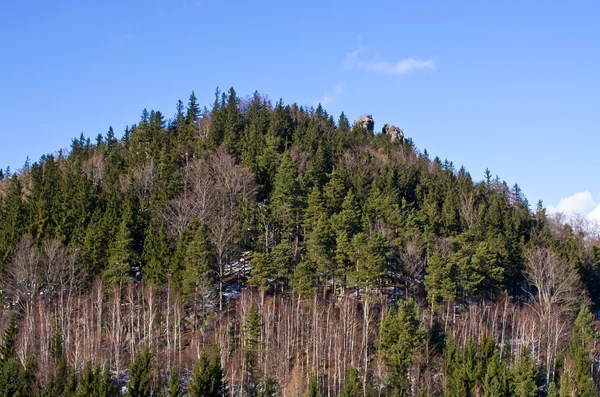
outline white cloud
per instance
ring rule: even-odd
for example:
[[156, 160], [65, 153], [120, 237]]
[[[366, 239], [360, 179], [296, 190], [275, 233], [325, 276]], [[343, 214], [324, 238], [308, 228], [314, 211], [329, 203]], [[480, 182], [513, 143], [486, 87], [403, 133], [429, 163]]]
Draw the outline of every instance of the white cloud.
[[588, 214], [588, 218], [593, 222], [597, 222], [600, 223], [600, 203], [597, 207]]
[[547, 206], [548, 211], [553, 212], [561, 212], [567, 215], [573, 214], [586, 215], [594, 208], [595, 204], [594, 200], [591, 193], [588, 191], [583, 192], [579, 192], [567, 197], [560, 199], [557, 206]]
[[600, 226], [600, 203], [596, 202], [589, 191], [582, 192], [579, 192], [567, 197], [560, 199], [557, 206], [547, 206], [548, 213], [561, 213], [565, 215], [567, 221], [573, 220], [577, 218], [577, 216], [582, 216], [590, 222], [590, 225], [596, 225]]
[[432, 59], [425, 60], [412, 57], [405, 58], [394, 62], [383, 60], [365, 60], [360, 58], [362, 54], [364, 54], [367, 49], [367, 47], [360, 45], [357, 49], [346, 54], [345, 66], [350, 69], [357, 69], [384, 74], [405, 74], [417, 70], [423, 70], [427, 69], [431, 70], [435, 70], [435, 65]]
[[344, 91], [345, 83], [343, 82], [338, 82], [332, 90], [324, 95], [321, 99], [320, 102], [323, 106], [326, 106], [332, 103], [336, 100], [342, 95]]

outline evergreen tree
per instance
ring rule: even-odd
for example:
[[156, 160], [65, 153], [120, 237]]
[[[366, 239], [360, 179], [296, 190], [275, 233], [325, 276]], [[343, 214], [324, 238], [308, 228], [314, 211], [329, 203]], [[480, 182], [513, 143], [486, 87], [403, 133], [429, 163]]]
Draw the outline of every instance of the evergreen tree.
[[309, 385], [308, 390], [307, 397], [319, 397], [319, 389], [318, 380], [316, 376], [311, 376], [309, 380]]
[[246, 380], [244, 387], [249, 390], [254, 388], [255, 376], [255, 372], [257, 365], [258, 352], [257, 352], [259, 345], [262, 325], [257, 306], [253, 302], [249, 307], [242, 330], [244, 345], [244, 364]]
[[183, 391], [181, 390], [180, 381], [179, 371], [178, 371], [177, 367], [173, 366], [170, 373], [167, 387], [167, 391], [166, 396], [169, 397], [183, 397]]
[[228, 93], [226, 106], [223, 110], [225, 115], [225, 119], [223, 141], [223, 146], [224, 146], [238, 155], [241, 151], [241, 137], [244, 127], [244, 118], [239, 108], [239, 99], [234, 89], [231, 87]]
[[5, 362], [13, 356], [18, 331], [17, 324], [17, 318], [16, 313], [12, 313], [8, 327], [4, 331], [3, 339], [2, 340], [2, 344], [0, 347], [0, 363]]
[[129, 370], [129, 380], [127, 386], [127, 397], [150, 397], [153, 395], [155, 388], [153, 377], [154, 377], [154, 370], [152, 352], [147, 348], [136, 355], [131, 364]]
[[130, 271], [132, 266], [135, 262], [135, 253], [133, 249], [133, 239], [130, 231], [129, 224], [131, 217], [130, 211], [126, 210], [116, 235], [109, 245], [107, 253], [108, 257], [106, 268], [104, 269], [103, 276], [105, 283], [109, 286], [118, 283], [124, 283], [128, 280]]
[[358, 370], [354, 367], [351, 366], [347, 372], [347, 374], [339, 395], [341, 397], [358, 397], [362, 395], [362, 384], [359, 375]]
[[565, 359], [564, 371], [560, 379], [560, 396], [569, 397], [573, 396], [590, 397], [597, 396], [598, 392], [594, 383], [591, 370], [593, 367], [591, 357], [595, 350], [595, 346], [598, 335], [596, 330], [593, 316], [587, 305], [583, 304], [579, 312], [572, 330], [568, 350]]
[[516, 397], [533, 397], [537, 396], [538, 390], [536, 382], [538, 371], [537, 367], [533, 358], [526, 347], [522, 347], [521, 351], [517, 360], [510, 369], [512, 390], [512, 395]]
[[186, 297], [191, 297], [196, 301], [200, 298], [201, 288], [203, 283], [209, 283], [215, 279], [216, 271], [216, 262], [206, 227], [203, 225], [198, 225], [191, 240], [187, 243], [183, 264], [182, 291]]
[[397, 310], [391, 309], [381, 322], [379, 332], [378, 348], [385, 358], [385, 361], [392, 371], [389, 380], [390, 387], [395, 394], [404, 394], [409, 392], [408, 376], [408, 372], [413, 355], [415, 351], [423, 342], [425, 338], [425, 333], [420, 321], [415, 302], [411, 299], [399, 302]]
[[499, 361], [499, 357], [496, 351], [485, 371], [485, 375], [483, 385], [483, 397], [509, 397], [509, 387], [507, 369], [505, 363]]
[[144, 246], [142, 256], [143, 261], [142, 268], [142, 276], [144, 280], [152, 281], [155, 285], [159, 286], [163, 284], [165, 280], [166, 274], [169, 264], [170, 251], [168, 245], [166, 233], [164, 226], [160, 226], [157, 233], [155, 225], [150, 224], [146, 231], [146, 236], [144, 240]]
[[202, 352], [193, 369], [190, 380], [188, 384], [188, 393], [190, 397], [219, 397], [223, 395], [223, 386], [222, 375], [220, 363], [215, 356], [212, 365], [205, 351]]

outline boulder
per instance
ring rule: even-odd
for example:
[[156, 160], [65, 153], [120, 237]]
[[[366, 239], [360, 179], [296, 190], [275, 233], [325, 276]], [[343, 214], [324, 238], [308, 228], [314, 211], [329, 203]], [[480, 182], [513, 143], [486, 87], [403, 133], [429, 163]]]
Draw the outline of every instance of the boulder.
[[385, 124], [382, 129], [382, 133], [387, 135], [389, 136], [391, 141], [393, 142], [395, 141], [404, 142], [404, 135], [402, 130], [397, 127], [393, 125], [387, 124]]
[[366, 115], [359, 118], [356, 123], [369, 132], [373, 132], [374, 128], [374, 121], [371, 115]]

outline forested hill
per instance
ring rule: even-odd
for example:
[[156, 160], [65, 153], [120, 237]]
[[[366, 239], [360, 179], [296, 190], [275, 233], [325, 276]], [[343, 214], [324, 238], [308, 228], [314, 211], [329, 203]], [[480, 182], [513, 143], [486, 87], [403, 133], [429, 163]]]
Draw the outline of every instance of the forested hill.
[[[46, 156], [14, 173], [0, 170], [0, 279], [2, 307], [0, 329], [5, 335], [0, 356], [0, 389], [18, 388], [25, 395], [117, 395], [121, 385], [133, 396], [186, 390], [191, 395], [331, 395], [562, 396], [597, 396], [598, 366], [593, 308], [600, 300], [600, 241], [584, 228], [575, 228], [546, 213], [540, 201], [533, 211], [517, 184], [511, 187], [487, 170], [474, 180], [466, 170], [422, 152], [397, 130], [374, 133], [370, 123], [351, 123], [343, 113], [336, 120], [323, 109], [273, 103], [258, 94], [241, 100], [232, 88], [226, 93], [216, 92], [214, 105], [201, 109], [193, 92], [186, 105], [180, 100], [170, 120], [159, 111], [148, 111], [118, 139], [112, 129], [92, 140], [83, 136], [73, 140], [70, 150]], [[213, 381], [211, 392], [201, 388]]]

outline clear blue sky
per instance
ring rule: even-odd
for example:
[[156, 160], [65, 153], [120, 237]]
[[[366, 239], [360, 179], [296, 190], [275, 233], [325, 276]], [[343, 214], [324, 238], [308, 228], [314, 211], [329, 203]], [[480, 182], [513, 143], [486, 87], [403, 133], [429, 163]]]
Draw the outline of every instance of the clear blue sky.
[[361, 2], [211, 1], [20, 1], [3, 1], [0, 6], [0, 167], [20, 168], [28, 155], [33, 162], [45, 153], [68, 147], [72, 138], [82, 133], [93, 138], [112, 125], [120, 136], [125, 126], [137, 122], [144, 107], [172, 116], [177, 99], [185, 100], [194, 89], [202, 104], [211, 104], [215, 87], [226, 89], [233, 86], [242, 97], [257, 90], [275, 100], [313, 105], [324, 101], [327, 110], [337, 117], [343, 109], [352, 121], [364, 113], [372, 113], [378, 129], [386, 122], [400, 126], [419, 148], [464, 166], [479, 180], [487, 166], [511, 185], [519, 182], [533, 207], [539, 198], [549, 205], [557, 205], [560, 199], [578, 192], [589, 192], [585, 211], [590, 211], [600, 203], [600, 185], [596, 171], [600, 134], [600, 3], [531, 1], [476, 2], [420, 1]]

